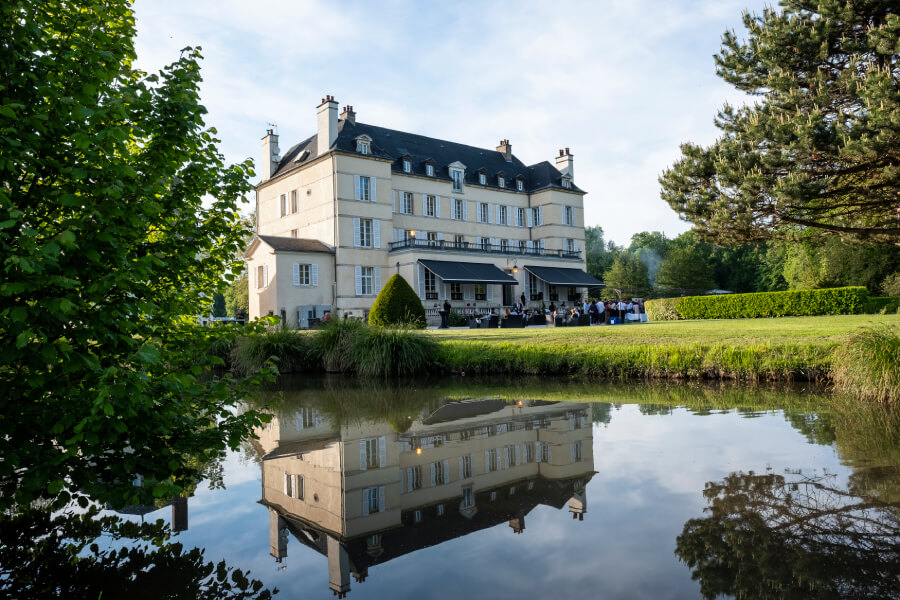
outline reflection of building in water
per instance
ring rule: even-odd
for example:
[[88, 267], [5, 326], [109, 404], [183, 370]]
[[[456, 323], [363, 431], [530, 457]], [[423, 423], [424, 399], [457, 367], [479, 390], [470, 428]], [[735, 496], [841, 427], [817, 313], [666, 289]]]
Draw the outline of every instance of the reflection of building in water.
[[537, 402], [509, 403], [503, 400], [467, 400], [447, 403], [399, 435], [386, 423], [369, 422], [335, 427], [307, 408], [271, 421], [255, 444], [262, 455], [262, 503], [270, 508], [271, 553], [279, 561], [287, 555], [288, 533], [327, 556], [331, 589], [342, 597], [350, 589], [350, 573], [360, 582], [365, 580], [369, 566], [507, 521], [515, 534], [525, 531], [525, 516], [540, 503], [562, 509], [567, 503], [573, 518], [583, 519], [586, 508], [585, 484], [593, 475], [592, 436], [588, 404]]

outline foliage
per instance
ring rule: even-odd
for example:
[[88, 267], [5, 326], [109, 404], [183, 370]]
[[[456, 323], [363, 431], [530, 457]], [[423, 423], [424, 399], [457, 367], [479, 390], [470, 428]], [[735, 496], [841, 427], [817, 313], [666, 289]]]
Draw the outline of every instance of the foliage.
[[687, 319], [724, 319], [851, 314], [862, 312], [868, 300], [868, 291], [861, 287], [846, 287], [804, 291], [774, 292], [702, 296], [691, 296], [665, 301], [653, 300], [645, 302], [648, 318], [661, 319], [678, 314], [676, 318]]
[[737, 108], [726, 104], [715, 120], [723, 135], [708, 149], [691, 143], [682, 144], [682, 158], [660, 176], [663, 199], [701, 234], [728, 243], [774, 238], [795, 238], [840, 234], [850, 239], [895, 243], [900, 235], [896, 211], [900, 177], [900, 99], [895, 66], [900, 55], [900, 20], [894, 0], [823, 0], [815, 3], [804, 0], [781, 0], [782, 11], [766, 8], [761, 15], [744, 13], [745, 40], [728, 30], [723, 36], [721, 53], [715, 57], [718, 75], [741, 91], [761, 98], [758, 103]]
[[345, 372], [352, 371], [354, 365], [353, 352], [353, 347], [357, 333], [365, 326], [362, 322], [356, 319], [341, 318], [334, 318], [322, 324], [313, 335], [313, 343], [314, 355], [319, 357], [325, 370], [331, 372]]
[[212, 311], [212, 316], [220, 318], [226, 316], [226, 307], [225, 298], [223, 294], [218, 291], [214, 296], [213, 306]]
[[709, 504], [706, 516], [688, 520], [676, 541], [676, 553], [692, 570], [692, 577], [700, 582], [702, 597], [710, 599], [726, 596], [741, 598], [886, 598], [894, 595], [900, 572], [900, 530], [893, 507], [870, 497], [860, 497], [839, 486], [835, 475], [755, 473], [733, 473], [720, 482], [708, 482], [703, 492]]
[[882, 283], [882, 289], [883, 293], [889, 296], [900, 296], [900, 270], [886, 277]]
[[604, 231], [600, 226], [585, 227], [585, 246], [586, 268], [587, 272], [598, 279], [603, 280], [604, 273], [611, 267], [615, 258], [622, 250], [611, 241], [607, 242], [604, 241]]
[[839, 238], [832, 237], [816, 243], [791, 244], [785, 250], [784, 276], [791, 289], [811, 289], [852, 285], [861, 285], [867, 287], [873, 294], [879, 292], [885, 277], [891, 273], [900, 262], [900, 246], [881, 244], [850, 244]]
[[276, 327], [266, 329], [260, 328], [251, 334], [238, 337], [230, 353], [231, 365], [232, 370], [239, 374], [248, 374], [256, 372], [267, 364], [271, 359], [276, 365], [280, 373], [310, 370], [319, 366], [320, 361], [314, 350], [314, 342], [311, 336], [302, 332]]
[[402, 276], [395, 274], [385, 284], [375, 300], [369, 313], [369, 324], [379, 326], [406, 325], [424, 330], [426, 322], [425, 310], [420, 298]]
[[839, 390], [869, 400], [900, 405], [900, 328], [883, 327], [870, 329], [853, 335], [846, 344], [839, 347], [835, 353], [833, 370], [835, 387]]
[[686, 290], [703, 291], [713, 289], [716, 284], [712, 276], [712, 269], [708, 257], [697, 245], [686, 245], [673, 248], [668, 254], [660, 266], [657, 276], [657, 284], [666, 288]]
[[[194, 548], [185, 552], [181, 543], [169, 541], [171, 531], [161, 519], [152, 524], [130, 522], [114, 516], [99, 517], [95, 507], [82, 514], [67, 513], [52, 515], [45, 511], [31, 509], [15, 515], [6, 515], [0, 524], [0, 595], [9, 598], [95, 598], [239, 600], [244, 599], [270, 600], [272, 594], [260, 581], [249, 579], [242, 571], [227, 567], [224, 561], [215, 564], [205, 561], [203, 549]], [[126, 546], [119, 549], [103, 548], [104, 538], [126, 542]]]
[[227, 316], [236, 317], [242, 315], [245, 317], [249, 315], [249, 280], [246, 272], [243, 272], [240, 276], [236, 277], [226, 288], [224, 292], [226, 311]]
[[438, 343], [433, 339], [409, 328], [364, 327], [357, 332], [352, 348], [354, 371], [360, 376], [402, 376], [426, 373], [433, 369], [435, 355]]
[[465, 326], [469, 323], [467, 317], [463, 314], [454, 310], [455, 311], [451, 311], [448, 320], [448, 326], [453, 327]]
[[[179, 316], [208, 311], [211, 298], [241, 265], [230, 260], [239, 251], [244, 232], [238, 222], [238, 206], [250, 189], [251, 163], [227, 166], [216, 147], [215, 130], [203, 128], [204, 107], [199, 103], [199, 52], [187, 47], [177, 61], [152, 76], [133, 70], [135, 24], [128, 1], [112, 0], [99, 4], [66, 2], [49, 4], [15, 0], [1, 4], [5, 60], [0, 62], [0, 249], [3, 258], [0, 294], [0, 406], [0, 508], [28, 504], [42, 496], [64, 503], [76, 489], [116, 504], [148, 502], [155, 497], [171, 497], [194, 483], [198, 465], [227, 445], [234, 447], [261, 422], [257, 413], [236, 414], [228, 408], [246, 395], [252, 382], [210, 375], [223, 361], [211, 352], [215, 340], [235, 334], [229, 328], [199, 328]], [[130, 484], [140, 473], [149, 485], [137, 488]]]
[[613, 264], [604, 274], [603, 280], [609, 288], [621, 289], [626, 295], [647, 295], [651, 289], [647, 267], [638, 257], [628, 254], [619, 254], [614, 260]]
[[862, 312], [869, 314], [874, 314], [878, 313], [882, 314], [895, 313], [900, 309], [900, 297], [870, 297], [867, 301]]
[[649, 321], [659, 321], [678, 320], [681, 318], [678, 310], [681, 298], [660, 298], [649, 301], [645, 301], [645, 310]]

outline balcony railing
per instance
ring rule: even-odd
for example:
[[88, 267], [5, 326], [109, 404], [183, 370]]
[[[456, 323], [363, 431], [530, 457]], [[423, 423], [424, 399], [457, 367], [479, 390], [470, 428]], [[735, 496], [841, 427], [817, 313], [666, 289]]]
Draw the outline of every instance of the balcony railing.
[[410, 249], [455, 252], [465, 252], [483, 254], [496, 254], [514, 256], [533, 256], [570, 259], [581, 259], [580, 251], [556, 250], [537, 248], [520, 248], [512, 246], [495, 245], [466, 242], [459, 242], [444, 240], [408, 239], [390, 243], [390, 251]]

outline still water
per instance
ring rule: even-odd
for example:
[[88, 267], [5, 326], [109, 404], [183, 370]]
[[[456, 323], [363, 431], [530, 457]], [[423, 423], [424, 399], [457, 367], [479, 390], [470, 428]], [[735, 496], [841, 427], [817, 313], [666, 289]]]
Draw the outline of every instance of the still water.
[[199, 487], [184, 510], [167, 507], [142, 515], [145, 520], [178, 518], [182, 544], [206, 548], [206, 560], [222, 560], [279, 589], [281, 598], [548, 598], [698, 598], [708, 596], [780, 597], [773, 590], [799, 590], [797, 597], [900, 597], [900, 452], [896, 423], [877, 415], [839, 410], [808, 389], [776, 390], [737, 387], [584, 385], [561, 382], [464, 382], [391, 386], [287, 380], [267, 397], [275, 402], [273, 420], [239, 451], [225, 456], [217, 477]]

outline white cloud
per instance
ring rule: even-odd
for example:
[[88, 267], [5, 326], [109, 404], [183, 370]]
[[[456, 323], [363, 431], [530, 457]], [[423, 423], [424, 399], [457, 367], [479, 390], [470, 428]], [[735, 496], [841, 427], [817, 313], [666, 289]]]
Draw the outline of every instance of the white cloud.
[[[576, 183], [586, 190], [586, 223], [603, 226], [608, 238], [624, 244], [639, 230], [664, 230], [671, 236], [687, 228], [658, 196], [657, 176], [679, 155], [678, 145], [686, 140], [710, 144], [717, 135], [711, 120], [726, 99], [739, 104], [743, 98], [715, 76], [712, 55], [718, 50], [721, 33], [727, 28], [740, 29], [745, 0], [710, 0], [705, 2], [617, 1], [551, 3], [532, 1], [512, 4], [391, 2], [387, 3], [309, 1], [286, 3], [269, 0], [262, 2], [160, 1], [137, 3], [139, 66], [152, 71], [177, 58], [179, 49], [192, 44], [204, 47], [202, 98], [209, 111], [207, 122], [217, 127], [225, 156], [234, 161], [259, 154], [259, 140], [269, 122], [277, 122], [285, 149], [314, 132], [316, 106], [323, 95], [332, 94], [343, 104], [353, 104], [361, 121], [491, 148], [502, 138], [509, 138], [517, 155], [528, 164], [553, 158], [558, 148], [569, 147], [576, 156]], [[748, 3], [758, 11], [762, 2]]]

